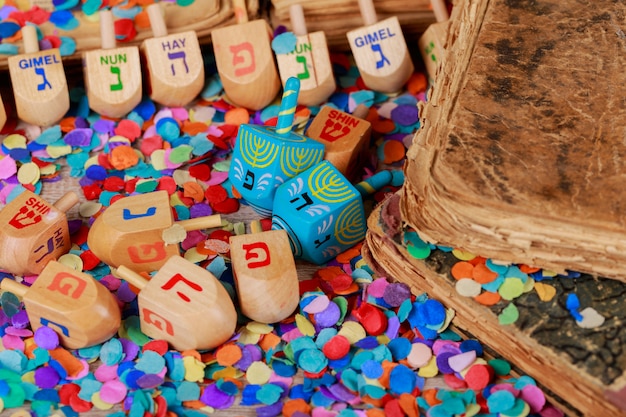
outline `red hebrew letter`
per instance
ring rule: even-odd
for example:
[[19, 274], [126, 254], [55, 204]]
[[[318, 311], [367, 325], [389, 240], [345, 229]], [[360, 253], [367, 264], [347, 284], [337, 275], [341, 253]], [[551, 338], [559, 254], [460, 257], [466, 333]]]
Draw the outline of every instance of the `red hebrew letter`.
[[127, 250], [130, 258], [132, 262], [139, 263], [148, 263], [163, 260], [167, 255], [165, 249], [164, 242], [160, 241], [153, 244], [144, 244], [139, 246], [139, 248], [135, 246], [129, 246]]
[[351, 131], [350, 127], [341, 124], [327, 119], [321, 133], [320, 134], [320, 138], [329, 142], [333, 142], [346, 136]]
[[64, 272], [60, 272], [54, 276], [53, 280], [46, 288], [52, 291], [56, 291], [75, 299], [79, 299], [88, 284], [80, 277]]
[[256, 243], [246, 244], [242, 245], [242, 249], [246, 251], [245, 256], [245, 260], [255, 259], [259, 259], [256, 261], [247, 263], [248, 268], [252, 269], [269, 265], [271, 261], [269, 249], [265, 242], [254, 242]]
[[233, 67], [236, 67], [240, 64], [245, 64], [245, 67], [236, 68], [233, 73], [237, 76], [241, 76], [246, 75], [252, 73], [256, 70], [256, 66], [253, 45], [249, 42], [244, 42], [237, 45], [233, 45], [229, 47], [230, 50], [233, 55], [232, 62]]
[[146, 308], [142, 308], [143, 315], [143, 319], [146, 324], [152, 325], [161, 331], [166, 333], [174, 337], [174, 332], [172, 324], [167, 320], [163, 317], [152, 311]]
[[34, 210], [26, 206], [22, 206], [9, 222], [9, 226], [10, 225], [17, 229], [22, 229], [33, 225], [38, 223], [42, 220], [42, 216]]
[[[175, 286], [178, 282], [182, 282], [194, 290], [200, 292], [202, 291], [202, 287], [199, 285], [185, 278], [181, 274], [177, 273], [161, 287], [164, 290], [169, 290]], [[176, 291], [177, 295], [186, 302], [191, 302], [190, 298], [182, 292]]]

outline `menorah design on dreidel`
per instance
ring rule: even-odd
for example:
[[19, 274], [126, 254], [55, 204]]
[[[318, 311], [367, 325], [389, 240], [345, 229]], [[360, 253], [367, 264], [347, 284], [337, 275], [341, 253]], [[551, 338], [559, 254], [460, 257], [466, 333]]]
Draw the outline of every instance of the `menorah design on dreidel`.
[[87, 241], [89, 248], [100, 260], [113, 267], [117, 267], [121, 265], [132, 265], [134, 270], [142, 272], [147, 272], [159, 269], [171, 257], [180, 253], [178, 242], [167, 242], [163, 237], [163, 233], [174, 228], [182, 232], [218, 227], [222, 225], [220, 215], [207, 216], [174, 222], [168, 194], [165, 190], [126, 197], [116, 201], [103, 211], [96, 219], [90, 229]]
[[237, 322], [237, 313], [229, 294], [220, 282], [209, 271], [178, 256], [171, 256], [149, 281], [133, 270], [123, 265], [117, 269], [116, 274], [139, 289], [138, 300], [141, 331], [149, 337], [165, 340], [174, 348], [181, 351], [190, 349], [203, 350], [211, 349], [227, 341], [234, 333]]
[[75, 270], [56, 261], [50, 261], [30, 288], [7, 277], [0, 282], [0, 290], [10, 292], [22, 299], [33, 331], [43, 326], [50, 327], [58, 333], [61, 344], [70, 349], [78, 349], [95, 345], [109, 340], [119, 329], [121, 321], [120, 308], [115, 298], [107, 288], [89, 275]]
[[271, 215], [276, 187], [321, 161], [324, 154], [324, 144], [292, 131], [292, 125], [297, 104], [300, 83], [297, 78], [291, 77], [287, 81], [283, 95], [276, 127], [260, 126], [245, 124], [240, 126], [232, 158], [229, 177], [233, 185], [241, 195], [259, 214], [266, 216]]
[[142, 48], [146, 58], [146, 70], [150, 97], [156, 102], [166, 106], [183, 106], [192, 101], [200, 92], [204, 85], [204, 64], [196, 31], [189, 31], [168, 35], [160, 3], [155, 3], [146, 7], [154, 37], [143, 41]]
[[241, 312], [252, 320], [264, 323], [276, 323], [290, 316], [299, 304], [299, 288], [298, 277], [294, 259], [291, 253], [288, 235], [284, 230], [272, 230], [262, 232], [233, 236], [229, 238], [232, 266], [236, 284]]
[[86, 91], [90, 108], [97, 113], [110, 117], [122, 117], [131, 111], [140, 103], [142, 96], [142, 82], [139, 50], [137, 46], [117, 47], [114, 29], [113, 15], [110, 10], [102, 10], [97, 13], [100, 19], [101, 49], [89, 51], [83, 54], [83, 71]]
[[70, 237], [66, 214], [79, 200], [77, 195], [72, 192], [68, 192], [53, 205], [50, 204], [41, 197], [28, 190], [24, 190], [4, 207], [0, 212], [0, 268], [15, 275], [39, 274], [50, 260], [55, 260], [69, 251], [71, 247]]
[[354, 186], [328, 161], [324, 161], [281, 185], [276, 192], [272, 220], [272, 229], [284, 229], [288, 232], [291, 246], [294, 256], [317, 264], [323, 264], [363, 240], [367, 229], [362, 196], [370, 194], [390, 183], [393, 175], [388, 171], [382, 171]]

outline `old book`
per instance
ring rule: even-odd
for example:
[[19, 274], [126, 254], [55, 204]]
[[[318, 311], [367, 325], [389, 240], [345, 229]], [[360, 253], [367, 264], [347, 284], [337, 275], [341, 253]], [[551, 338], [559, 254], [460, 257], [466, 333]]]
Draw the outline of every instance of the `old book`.
[[[589, 417], [626, 416], [626, 355], [624, 351], [626, 340], [626, 311], [623, 307], [626, 295], [626, 284], [620, 281], [583, 274], [575, 279], [557, 276], [545, 283], [555, 289], [555, 296], [549, 301], [541, 301], [536, 290], [529, 291], [513, 301], [520, 315], [514, 324], [501, 325], [498, 318], [509, 302], [501, 301], [491, 306], [481, 305], [473, 299], [459, 295], [455, 288], [456, 283], [449, 270], [459, 260], [449, 251], [435, 249], [424, 260], [413, 257], [407, 248], [406, 235], [414, 230], [404, 226], [400, 214], [400, 194], [393, 194], [374, 209], [368, 219], [368, 230], [362, 252], [367, 263], [380, 274], [408, 284], [415, 295], [425, 293], [456, 311], [452, 322], [456, 327], [470, 334], [508, 360], [518, 369], [536, 380], [550, 401], [568, 415]], [[567, 295], [574, 292], [578, 295], [581, 305], [591, 305], [598, 313], [607, 318], [602, 326], [595, 328], [581, 328], [566, 307]]]
[[590, 273], [626, 281], [626, 89], [626, 2], [610, 0], [583, 1], [465, 0], [455, 4], [446, 43], [446, 58], [421, 114], [422, 124], [407, 155], [406, 185], [403, 189], [401, 208], [403, 220], [416, 229], [425, 240], [455, 247], [499, 260], [524, 263], [560, 272], [570, 270]]

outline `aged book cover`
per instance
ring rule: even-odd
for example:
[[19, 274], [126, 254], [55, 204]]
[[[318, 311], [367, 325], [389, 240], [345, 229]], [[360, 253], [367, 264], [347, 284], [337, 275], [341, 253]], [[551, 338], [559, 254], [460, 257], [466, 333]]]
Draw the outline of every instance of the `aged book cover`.
[[[368, 230], [362, 252], [367, 263], [379, 273], [392, 279], [406, 283], [417, 296], [424, 292], [455, 310], [453, 324], [463, 332], [468, 333], [509, 361], [521, 372], [533, 377], [542, 387], [549, 400], [568, 415], [592, 417], [626, 416], [626, 336], [624, 300], [626, 296], [626, 284], [620, 281], [583, 274], [575, 279], [559, 276], [545, 282], [556, 290], [551, 301], [542, 301], [536, 290], [529, 291], [513, 301], [520, 317], [512, 324], [500, 324], [499, 316], [510, 303], [503, 300], [492, 306], [481, 305], [472, 298], [459, 295], [455, 288], [456, 282], [450, 271], [459, 260], [450, 252], [436, 249], [425, 259], [418, 259], [408, 252], [406, 234], [414, 230], [404, 227], [399, 214], [400, 194], [393, 194], [374, 209], [368, 220]], [[595, 328], [581, 328], [566, 307], [567, 295], [575, 292], [583, 305], [590, 305], [607, 320], [600, 326]]]
[[524, 263], [557, 271], [574, 270], [626, 281], [626, 58], [626, 2], [611, 0], [466, 0], [457, 2], [453, 10], [446, 48], [446, 58], [421, 114], [422, 124], [407, 155], [406, 178], [401, 205], [402, 219], [418, 230], [424, 240], [452, 246], [498, 260]]

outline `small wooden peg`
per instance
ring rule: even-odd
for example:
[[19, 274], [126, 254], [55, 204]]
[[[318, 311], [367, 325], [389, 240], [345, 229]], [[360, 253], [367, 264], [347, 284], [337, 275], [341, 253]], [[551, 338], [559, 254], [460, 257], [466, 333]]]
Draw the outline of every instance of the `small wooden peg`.
[[150, 193], [132, 196], [118, 200], [109, 206], [95, 221], [90, 229], [87, 242], [90, 249], [101, 260], [111, 266], [129, 265], [138, 272], [158, 270], [171, 257], [180, 253], [179, 246], [176, 242], [165, 242], [162, 233], [173, 226], [181, 227], [186, 231], [217, 227], [221, 226], [221, 215], [208, 216], [187, 220], [174, 222], [167, 192], [163, 190]]
[[109, 10], [99, 10], [101, 37], [101, 49], [85, 52], [83, 56], [83, 68], [86, 91], [90, 108], [99, 114], [111, 117], [121, 117], [129, 113], [142, 99], [142, 85], [139, 49], [135, 46], [116, 48], [116, 42], [114, 30], [113, 15]]
[[194, 31], [190, 31], [168, 35], [161, 8], [157, 2], [146, 7], [154, 37], [143, 42], [142, 49], [146, 58], [146, 66], [150, 97], [155, 101], [166, 106], [183, 106], [192, 101], [200, 92], [204, 85], [204, 63], [197, 36]]
[[[332, 163], [343, 175], [350, 179], [354, 179], [361, 168], [368, 153], [371, 133], [371, 123], [355, 115], [346, 113], [328, 106], [323, 106], [306, 131], [307, 136], [324, 144], [325, 148], [325, 159]], [[365, 115], [369, 109], [362, 105]]]
[[140, 290], [138, 299], [141, 327], [142, 332], [153, 338], [167, 340], [176, 350], [204, 350], [211, 349], [227, 341], [234, 333], [237, 322], [237, 313], [228, 292], [215, 276], [205, 269], [190, 262], [179, 256], [172, 256], [149, 281], [126, 266], [120, 266], [115, 273]]
[[297, 40], [294, 51], [284, 54], [276, 54], [277, 63], [283, 86], [289, 77], [296, 77], [301, 81], [300, 93], [298, 103], [309, 106], [319, 104], [326, 100], [335, 90], [336, 86], [326, 40], [325, 33], [320, 31], [308, 34], [302, 6], [294, 3], [290, 8], [290, 17], [293, 31]]
[[447, 34], [447, 25], [449, 18], [448, 11], [444, 0], [431, 0], [431, 4], [435, 17], [437, 23], [430, 25], [418, 40], [418, 46], [424, 62], [431, 83], [433, 82], [438, 67], [443, 63], [444, 51], [443, 45]]
[[299, 285], [295, 262], [291, 253], [288, 235], [284, 230], [273, 230], [263, 232], [234, 236], [230, 236], [231, 258], [241, 312], [252, 320], [264, 323], [276, 323], [290, 316], [297, 307], [299, 300]]
[[3, 279], [0, 283], [0, 290], [9, 291], [22, 299], [30, 321], [31, 326], [34, 331], [42, 326], [47, 326], [55, 330], [58, 334], [62, 345], [70, 349], [78, 349], [95, 345], [110, 339], [119, 329], [121, 321], [120, 308], [115, 298], [107, 288], [89, 275], [75, 270], [56, 261], [50, 261], [35, 281], [32, 287], [28, 287], [8, 278]]
[[55, 205], [51, 205], [39, 196], [26, 189], [0, 211], [0, 260], [0, 265], [2, 269], [16, 275], [39, 274], [49, 262], [68, 252], [71, 246], [69, 230], [65, 213], [78, 202], [78, 196], [72, 192], [65, 194]]
[[248, 21], [246, 10], [245, 0], [233, 0], [237, 25], [213, 30], [211, 34], [217, 68], [222, 82], [223, 87], [228, 99], [239, 106], [254, 110], [258, 110], [266, 106], [276, 97], [281, 85], [271, 47], [271, 30], [266, 22], [262, 19]]
[[41, 126], [49, 126], [60, 120], [70, 108], [69, 96], [66, 78], [59, 50], [53, 49], [39, 51], [36, 27], [28, 24], [21, 29], [25, 53], [20, 55], [9, 57], [7, 60], [15, 98], [17, 114], [20, 119], [28, 123]]
[[372, 0], [359, 0], [359, 6], [365, 26], [348, 32], [347, 36], [355, 61], [366, 86], [373, 90], [385, 93], [393, 93], [398, 92], [411, 76], [414, 70], [413, 64], [398, 20], [396, 16], [377, 22], [376, 14]]

